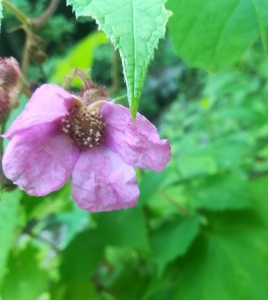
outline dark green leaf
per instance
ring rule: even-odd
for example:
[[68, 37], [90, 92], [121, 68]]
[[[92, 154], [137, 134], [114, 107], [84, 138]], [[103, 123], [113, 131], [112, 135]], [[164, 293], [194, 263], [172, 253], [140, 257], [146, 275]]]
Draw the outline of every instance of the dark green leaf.
[[158, 229], [152, 233], [151, 240], [151, 244], [153, 253], [153, 257], [156, 261], [159, 269], [159, 273], [161, 274], [165, 266], [176, 258], [185, 254], [194, 239], [199, 231], [199, 217], [196, 215], [186, 217], [178, 217], [172, 220], [165, 223]]

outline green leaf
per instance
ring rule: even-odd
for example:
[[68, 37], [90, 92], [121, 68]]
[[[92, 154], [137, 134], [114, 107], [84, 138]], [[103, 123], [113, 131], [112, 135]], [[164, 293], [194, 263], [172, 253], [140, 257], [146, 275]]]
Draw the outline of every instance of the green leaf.
[[27, 248], [18, 254], [12, 254], [9, 260], [9, 272], [6, 277], [3, 286], [1, 295], [3, 300], [36, 300], [40, 294], [44, 292], [46, 289], [48, 278], [47, 271], [40, 269], [37, 258], [38, 250], [32, 246], [28, 246]]
[[135, 119], [148, 65], [153, 56], [154, 50], [157, 46], [160, 38], [164, 37], [166, 23], [171, 14], [165, 9], [164, 4], [167, 0], [118, 0], [114, 1], [100, 0], [67, 0], [67, 5], [72, 5], [77, 17], [82, 16], [91, 16], [97, 21], [99, 28], [104, 31], [106, 35], [110, 38], [116, 49], [119, 49], [122, 61], [124, 74], [128, 92], [128, 99], [133, 119]]
[[202, 236], [197, 239], [184, 259], [179, 261], [179, 278], [177, 282], [177, 290], [174, 299], [187, 300], [227, 300], [266, 300], [268, 292], [267, 277], [268, 279], [268, 233], [267, 228], [262, 225], [254, 212], [236, 212], [229, 213], [224, 212], [209, 216], [210, 225], [206, 230]]
[[[95, 48], [99, 46], [108, 42], [106, 36], [101, 32], [97, 32], [89, 35], [71, 49], [67, 56], [58, 64], [53, 75], [51, 77], [49, 81], [53, 82], [57, 84], [61, 84], [64, 79], [66, 75], [70, 74], [75, 67], [82, 70], [91, 69], [93, 64], [93, 55]], [[81, 86], [81, 83], [77, 77], [73, 82], [72, 86]]]
[[63, 282], [71, 282], [78, 283], [89, 277], [99, 264], [104, 254], [105, 241], [98, 231], [94, 229], [90, 229], [82, 232], [75, 237], [66, 248], [62, 253], [62, 261], [60, 267], [60, 272]]
[[262, 37], [263, 45], [267, 53], [268, 15], [268, 10], [267, 1], [263, 0], [227, 0], [223, 1], [203, 0], [198, 1], [194, 0], [169, 0], [167, 6], [174, 14], [169, 23], [168, 26], [174, 46], [178, 54], [191, 66], [203, 68], [210, 71], [218, 71], [239, 62], [246, 51], [258, 37]]
[[18, 219], [18, 209], [19, 203], [21, 196], [21, 191], [17, 190], [10, 193], [6, 192], [0, 194], [0, 243], [1, 247], [0, 254], [0, 287], [1, 285], [2, 279], [7, 269], [5, 268], [8, 257], [8, 253], [13, 239], [13, 235]]
[[95, 292], [95, 287], [91, 281], [87, 279], [78, 283], [75, 283], [63, 285], [58, 284], [53, 286], [50, 292], [50, 299], [57, 300], [83, 300], [88, 299], [93, 300], [97, 300], [101, 299], [97, 296], [96, 290]]
[[191, 191], [193, 199], [198, 207], [205, 208], [212, 210], [239, 209], [248, 208], [252, 207], [252, 203], [249, 191], [247, 184], [247, 180], [241, 173], [237, 172], [230, 173], [222, 174], [212, 176], [208, 176], [205, 180], [193, 187]]
[[146, 225], [145, 217], [142, 208], [135, 207], [127, 210], [113, 211], [107, 213], [103, 213], [99, 214], [98, 225], [97, 231], [107, 245], [125, 248], [131, 248], [148, 249], [148, 243]]
[[1, 29], [1, 22], [3, 17], [2, 10], [3, 10], [2, 5], [2, 0], [0, 0], [0, 31]]
[[167, 264], [172, 261], [176, 258], [185, 254], [194, 239], [199, 231], [199, 218], [197, 215], [193, 215], [193, 216], [177, 218], [172, 220], [165, 223], [158, 229], [152, 233], [151, 240], [151, 245], [153, 253], [153, 257], [157, 263], [158, 267], [159, 274], [161, 274]]

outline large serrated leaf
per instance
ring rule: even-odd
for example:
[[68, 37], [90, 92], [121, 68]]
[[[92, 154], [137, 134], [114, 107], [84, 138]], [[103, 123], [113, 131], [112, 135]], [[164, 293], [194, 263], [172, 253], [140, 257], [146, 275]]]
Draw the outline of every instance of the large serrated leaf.
[[18, 214], [18, 209], [19, 201], [21, 197], [21, 191], [17, 190], [10, 193], [1, 193], [0, 196], [0, 286], [3, 277], [6, 272], [6, 264], [8, 256], [9, 249], [12, 242], [13, 234], [15, 227], [17, 223]]
[[203, 68], [210, 71], [216, 71], [232, 65], [240, 61], [244, 53], [253, 43], [258, 37], [262, 38], [263, 45], [267, 53], [268, 50], [267, 44], [268, 28], [268, 6], [266, 0], [227, 0], [223, 1], [205, 0], [183, 0], [179, 1], [175, 0], [169, 0], [167, 6], [174, 14], [168, 25], [174, 46], [178, 54], [192, 66]]
[[268, 259], [268, 238], [267, 227], [263, 225], [261, 221], [255, 213], [250, 211], [246, 212], [219, 213], [210, 215], [208, 219], [209, 223], [205, 231], [196, 241], [191, 249], [187, 254], [184, 260], [179, 262], [179, 278], [177, 282], [177, 291], [174, 300], [215, 300], [266, 300], [268, 292], [267, 277], [268, 279], [268, 267], [267, 263]]
[[90, 16], [97, 20], [100, 29], [104, 31], [106, 35], [110, 38], [116, 49], [119, 49], [122, 60], [124, 74], [128, 91], [128, 99], [133, 119], [135, 119], [148, 65], [153, 56], [154, 50], [157, 47], [159, 39], [164, 37], [166, 23], [171, 14], [165, 9], [164, 4], [167, 0], [118, 0], [114, 1], [108, 0], [67, 0], [67, 5], [72, 5], [77, 17], [82, 16]]

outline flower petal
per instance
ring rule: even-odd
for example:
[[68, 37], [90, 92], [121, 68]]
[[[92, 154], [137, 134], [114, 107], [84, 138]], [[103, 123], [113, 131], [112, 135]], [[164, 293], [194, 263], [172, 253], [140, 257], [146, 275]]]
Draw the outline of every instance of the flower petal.
[[29, 195], [38, 196], [46, 195], [53, 191], [60, 189], [66, 183], [72, 172], [74, 165], [79, 157], [79, 153], [72, 140], [58, 130], [58, 128], [52, 123], [37, 125], [19, 132], [11, 140], [7, 147], [3, 157], [3, 169], [5, 176], [26, 191]]
[[13, 123], [9, 129], [2, 137], [7, 138], [11, 138], [16, 132], [30, 127], [36, 125], [48, 122], [51, 122], [60, 118], [67, 114], [69, 109], [75, 106], [75, 101], [71, 94], [66, 91], [62, 88], [56, 85], [52, 84], [45, 84], [36, 90], [27, 104], [23, 112], [19, 116]]
[[109, 103], [105, 103], [100, 107], [100, 112], [107, 124], [106, 144], [112, 151], [116, 152], [123, 161], [132, 166], [151, 169], [155, 171], [160, 171], [165, 168], [170, 159], [170, 146], [167, 140], [160, 140], [156, 127], [147, 119], [139, 113], [137, 115], [136, 122], [133, 123], [129, 109], [120, 105]]
[[136, 176], [134, 169], [123, 162], [116, 154], [105, 147], [101, 146], [102, 147], [94, 148], [86, 152], [82, 152], [79, 159], [74, 168], [72, 179], [72, 196], [80, 208], [93, 212], [116, 210], [123, 208], [129, 208], [135, 205], [139, 195], [139, 190], [137, 185]]

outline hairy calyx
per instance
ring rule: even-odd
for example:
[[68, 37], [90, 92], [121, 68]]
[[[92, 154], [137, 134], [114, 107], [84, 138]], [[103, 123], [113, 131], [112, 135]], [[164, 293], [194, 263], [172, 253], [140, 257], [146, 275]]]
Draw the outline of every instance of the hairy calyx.
[[64, 117], [61, 125], [62, 131], [71, 137], [80, 151], [86, 151], [100, 145], [104, 142], [106, 129], [106, 124], [103, 118], [99, 112], [98, 108], [91, 110], [85, 107], [76, 107], [69, 110], [69, 114]]

